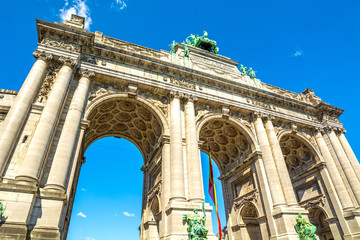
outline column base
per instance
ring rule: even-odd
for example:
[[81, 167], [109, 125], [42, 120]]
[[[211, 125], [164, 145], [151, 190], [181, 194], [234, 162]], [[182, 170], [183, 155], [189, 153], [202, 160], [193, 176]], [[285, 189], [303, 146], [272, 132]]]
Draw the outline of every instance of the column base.
[[297, 240], [299, 239], [298, 235], [295, 230], [294, 227], [296, 224], [296, 218], [299, 213], [300, 213], [305, 216], [309, 215], [308, 214], [308, 211], [301, 207], [277, 207], [279, 208], [274, 208], [272, 214], [275, 221], [276, 226], [278, 235], [273, 239], [284, 240]]
[[10, 222], [6, 222], [4, 223], [0, 223], [0, 235], [1, 239], [10, 240], [26, 240], [28, 235], [28, 228], [26, 224], [24, 223]]
[[15, 177], [15, 182], [16, 180], [17, 184], [24, 185], [29, 185], [31, 186], [36, 185], [37, 187], [38, 183], [38, 179], [36, 177], [28, 175], [20, 175]]
[[61, 236], [59, 229], [55, 227], [36, 227], [31, 231], [30, 236], [31, 240], [60, 240], [60, 234]]

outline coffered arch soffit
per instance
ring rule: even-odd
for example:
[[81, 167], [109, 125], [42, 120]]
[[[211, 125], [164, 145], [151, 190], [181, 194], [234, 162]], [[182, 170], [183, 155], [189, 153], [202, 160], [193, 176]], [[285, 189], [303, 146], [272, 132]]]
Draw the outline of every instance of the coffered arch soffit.
[[155, 107], [147, 103], [146, 99], [136, 98], [129, 98], [124, 94], [112, 94], [100, 98], [88, 106], [85, 113], [85, 120], [89, 120], [89, 127], [86, 129], [84, 139], [84, 150], [93, 142], [103, 137], [112, 136], [125, 138], [135, 144], [141, 153], [145, 162], [151, 159], [157, 150], [159, 144], [158, 140], [165, 131], [163, 125], [167, 123], [158, 112], [160, 112]]
[[295, 134], [288, 130], [279, 136], [279, 141], [282, 152], [284, 156], [287, 167], [291, 178], [292, 178], [306, 171], [321, 161], [320, 158], [321, 155], [317, 152], [316, 148], [304, 137], [298, 134]]
[[210, 146], [213, 158], [219, 168], [221, 173], [225, 174], [225, 169], [234, 164], [239, 163], [243, 160], [245, 160], [248, 155], [256, 149], [254, 137], [250, 131], [243, 124], [232, 118], [224, 119], [221, 114], [212, 114], [204, 117], [201, 121], [197, 123], [197, 135], [200, 141], [204, 141], [200, 148], [204, 152], [208, 152]]

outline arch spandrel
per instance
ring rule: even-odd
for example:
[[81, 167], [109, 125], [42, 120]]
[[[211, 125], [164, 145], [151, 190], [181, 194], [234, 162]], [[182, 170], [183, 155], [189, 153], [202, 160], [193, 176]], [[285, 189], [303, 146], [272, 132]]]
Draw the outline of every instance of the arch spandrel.
[[112, 136], [125, 138], [135, 144], [140, 151], [143, 157], [145, 162], [151, 158], [157, 150], [159, 137], [165, 133], [164, 124], [167, 124], [163, 116], [159, 115], [159, 110], [147, 103], [147, 101], [141, 98], [130, 98], [122, 94], [113, 94], [109, 95], [103, 96], [93, 102], [86, 108], [85, 119], [89, 121], [89, 125], [85, 132], [84, 141], [84, 150], [93, 142], [103, 137]]
[[221, 114], [210, 114], [203, 117], [197, 124], [197, 135], [199, 140], [203, 142], [200, 147], [203, 152], [208, 152], [210, 147], [213, 159], [216, 163], [220, 170], [221, 174], [225, 174], [225, 169], [231, 165], [235, 164], [239, 159], [244, 160], [256, 149], [255, 138], [246, 126], [230, 116], [228, 119], [223, 119]]

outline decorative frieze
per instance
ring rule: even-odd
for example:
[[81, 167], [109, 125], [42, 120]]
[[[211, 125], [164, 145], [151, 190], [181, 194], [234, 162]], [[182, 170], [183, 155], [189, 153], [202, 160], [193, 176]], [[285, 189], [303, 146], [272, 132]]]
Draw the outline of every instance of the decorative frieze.
[[44, 38], [41, 42], [41, 44], [45, 44], [43, 45], [54, 47], [73, 52], [75, 52], [79, 53], [81, 49], [82, 48], [78, 45], [70, 43], [67, 43], [63, 41], [55, 40], [47, 38]]
[[196, 90], [196, 85], [194, 83], [187, 81], [183, 79], [171, 77], [167, 78], [169, 77], [164, 77], [164, 81], [167, 82], [168, 82], [174, 85], [187, 88], [191, 89]]

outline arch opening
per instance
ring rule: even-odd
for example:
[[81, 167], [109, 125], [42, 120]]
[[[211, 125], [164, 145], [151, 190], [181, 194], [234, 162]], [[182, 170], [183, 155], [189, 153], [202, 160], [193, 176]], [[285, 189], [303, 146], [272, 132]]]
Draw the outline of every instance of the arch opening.
[[114, 239], [119, 238], [134, 239], [139, 238], [139, 232], [138, 228], [142, 220], [142, 199], [143, 173], [139, 170], [143, 164], [142, 160], [142, 156], [138, 148], [128, 140], [110, 137], [106, 137], [98, 140], [91, 144], [85, 153], [86, 159], [79, 174], [71, 218], [68, 235], [68, 239]]

